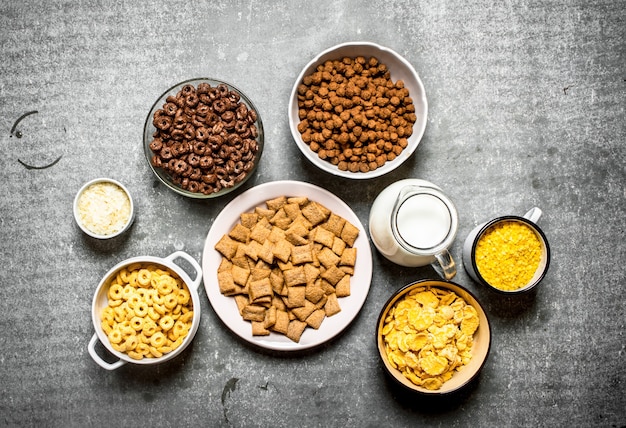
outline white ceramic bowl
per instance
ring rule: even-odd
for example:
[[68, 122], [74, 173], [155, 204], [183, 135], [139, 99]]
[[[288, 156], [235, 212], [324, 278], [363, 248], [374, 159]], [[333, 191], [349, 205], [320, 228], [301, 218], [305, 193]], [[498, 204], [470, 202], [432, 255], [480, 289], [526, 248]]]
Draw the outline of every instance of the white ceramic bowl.
[[[116, 237], [128, 230], [134, 221], [135, 215], [134, 203], [131, 195], [128, 189], [122, 184], [114, 179], [106, 178], [96, 178], [84, 184], [77, 193], [74, 199], [73, 206], [73, 212], [76, 223], [84, 233], [94, 238], [104, 240]], [[100, 184], [115, 186], [125, 194], [128, 199], [129, 205], [129, 211], [125, 214], [126, 220], [123, 224], [120, 224], [111, 231], [111, 233], [106, 233], [102, 231], [103, 224], [98, 225], [97, 229], [91, 228], [85, 223], [81, 215], [79, 207], [82, 195], [92, 186], [97, 186]], [[97, 206], [98, 202], [93, 203], [98, 212], [91, 218], [100, 220], [98, 223], [107, 222], [111, 221], [112, 216], [119, 215], [118, 209], [112, 210], [120, 207], [110, 207], [104, 210], [101, 206]], [[104, 218], [102, 216], [102, 212], [108, 212], [110, 215]]]
[[[455, 283], [440, 279], [426, 279], [409, 284], [394, 293], [384, 305], [377, 322], [376, 337], [379, 354], [386, 372], [398, 383], [412, 392], [435, 396], [449, 394], [462, 388], [476, 378], [487, 360], [491, 344], [491, 333], [489, 320], [485, 311], [475, 296], [464, 287]], [[382, 332], [388, 313], [397, 301], [416, 288], [426, 286], [452, 291], [476, 309], [479, 319], [479, 326], [474, 335], [473, 339], [472, 356], [468, 364], [456, 373], [437, 390], [430, 390], [413, 383], [398, 370], [389, 363], [386, 353]]]
[[[88, 345], [88, 351], [93, 360], [104, 369], [114, 370], [128, 363], [143, 365], [151, 365], [165, 362], [172, 359], [181, 353], [192, 341], [199, 326], [201, 315], [201, 307], [198, 292], [199, 285], [202, 280], [202, 272], [199, 263], [189, 255], [180, 250], [164, 258], [145, 256], [131, 258], [119, 263], [109, 270], [99, 283], [92, 302], [92, 316], [95, 332]], [[187, 287], [193, 304], [193, 315], [191, 327], [187, 335], [177, 348], [157, 358], [144, 358], [140, 360], [133, 359], [127, 354], [116, 350], [112, 347], [107, 335], [101, 326], [101, 313], [108, 305], [108, 291], [112, 281], [122, 269], [136, 263], [153, 264], [171, 272], [180, 277]], [[99, 355], [95, 348], [98, 341], [102, 343], [108, 352], [118, 359], [114, 363], [109, 363]], [[188, 262], [196, 272], [193, 279], [178, 265], [174, 261], [178, 259], [182, 259]]]
[[[291, 132], [298, 147], [306, 158], [317, 167], [333, 175], [354, 179], [367, 179], [377, 177], [391, 172], [407, 160], [415, 151], [425, 131], [428, 109], [428, 105], [423, 84], [418, 74], [414, 68], [407, 60], [391, 49], [369, 42], [349, 42], [334, 46], [321, 52], [306, 65], [296, 80], [290, 96], [288, 113]], [[327, 161], [319, 158], [317, 154], [304, 142], [298, 129], [300, 121], [298, 113], [297, 93], [298, 87], [302, 82], [304, 77], [312, 73], [318, 65], [322, 64], [326, 61], [339, 59], [349, 57], [363, 56], [367, 58], [374, 56], [381, 62], [387, 65], [392, 81], [403, 80], [415, 107], [415, 112], [417, 119], [413, 127], [413, 133], [408, 139], [408, 146], [392, 161], [388, 161], [383, 165], [374, 170], [367, 172], [356, 172], [344, 171]]]

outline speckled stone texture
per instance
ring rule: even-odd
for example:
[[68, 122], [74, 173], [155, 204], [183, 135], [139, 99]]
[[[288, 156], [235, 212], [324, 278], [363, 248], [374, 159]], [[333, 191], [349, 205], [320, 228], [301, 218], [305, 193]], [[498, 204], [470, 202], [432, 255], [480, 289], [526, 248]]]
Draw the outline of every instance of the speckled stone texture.
[[[0, 426], [139, 426], [278, 426], [547, 426], [626, 426], [625, 250], [626, 180], [626, 2], [620, 0], [329, 1], [305, 2], [204, 1], [23, 1], [0, 2], [0, 183], [0, 230], [2, 265], [0, 296]], [[202, 321], [194, 343], [175, 360], [157, 367], [125, 366], [112, 372], [101, 369], [86, 353], [93, 331], [90, 303], [99, 280], [117, 262], [138, 255], [166, 256], [181, 249], [201, 261], [204, 241], [213, 220], [234, 195], [206, 202], [185, 199], [162, 187], [151, 174], [142, 150], [143, 125], [153, 101], [172, 84], [201, 75], [232, 81], [256, 103], [265, 126], [266, 145], [260, 168], [246, 187], [275, 180], [303, 180], [325, 187], [349, 204], [367, 228], [370, 203], [385, 186], [404, 177], [424, 178], [440, 186], [455, 203], [460, 216], [458, 236], [451, 250], [460, 268], [455, 280], [475, 293], [489, 312], [493, 333], [491, 354], [479, 378], [457, 395], [436, 400], [408, 395], [385, 377], [374, 342], [375, 323], [380, 309], [392, 292], [408, 282], [437, 275], [430, 267], [413, 269], [396, 267], [375, 252], [371, 291], [359, 316], [341, 336], [320, 348], [296, 355], [279, 355], [251, 348], [228, 331], [215, 314], [201, 286]], [[305, 160], [293, 142], [287, 122], [287, 101], [296, 76], [313, 56], [334, 44], [357, 40], [372, 41], [396, 50], [415, 66], [424, 83], [430, 108], [427, 129], [415, 155], [394, 173], [358, 183], [320, 173]], [[475, 225], [501, 214], [522, 214], [535, 205], [545, 212], [539, 222], [549, 239], [553, 256], [548, 274], [536, 292], [521, 299], [500, 298], [472, 281], [461, 266], [463, 239]], [[138, 218], [126, 237], [106, 244], [87, 239], [74, 224], [71, 207], [75, 193], [84, 182], [103, 175], [125, 182], [135, 198]], [[27, 169], [22, 163], [41, 167], [60, 157], [60, 161], [48, 169]], [[37, 110], [15, 127], [20, 115]]]

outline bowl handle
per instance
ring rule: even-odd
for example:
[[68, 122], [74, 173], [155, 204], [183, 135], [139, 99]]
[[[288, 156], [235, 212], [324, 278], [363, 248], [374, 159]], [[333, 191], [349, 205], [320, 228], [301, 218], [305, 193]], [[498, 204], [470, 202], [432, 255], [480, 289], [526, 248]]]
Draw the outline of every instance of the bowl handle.
[[526, 213], [523, 217], [529, 220], [534, 223], [538, 223], [537, 222], [540, 218], [542, 214], [542, 210], [538, 207], [534, 207]]
[[190, 286], [197, 290], [200, 283], [202, 279], [202, 271], [200, 266], [196, 260], [188, 254], [182, 251], [177, 251], [164, 258], [172, 262], [177, 259], [180, 258], [184, 259], [191, 264], [195, 271], [195, 279], [192, 279]]
[[107, 370], [114, 370], [120, 367], [126, 363], [126, 362], [121, 359], [114, 363], [108, 363], [101, 358], [95, 351], [95, 345], [98, 340], [97, 334], [94, 334], [88, 345], [88, 351], [93, 360], [99, 365], [103, 368]]

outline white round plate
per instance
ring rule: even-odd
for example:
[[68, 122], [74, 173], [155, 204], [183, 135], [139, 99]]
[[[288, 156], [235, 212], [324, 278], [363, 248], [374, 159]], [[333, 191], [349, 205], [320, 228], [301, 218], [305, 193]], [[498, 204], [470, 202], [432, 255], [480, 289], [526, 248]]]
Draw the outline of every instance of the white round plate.
[[[242, 339], [262, 348], [280, 351], [296, 351], [315, 347], [335, 337], [348, 326], [360, 311], [368, 295], [372, 274], [372, 255], [366, 231], [358, 218], [348, 205], [336, 196], [326, 190], [311, 184], [297, 181], [277, 181], [259, 185], [246, 191], [231, 201], [216, 218], [208, 233], [205, 243], [202, 262], [205, 289], [210, 303], [222, 322]], [[240, 214], [254, 210], [255, 207], [264, 205], [265, 201], [285, 195], [289, 197], [304, 196], [323, 205], [355, 226], [361, 231], [354, 245], [357, 249], [357, 258], [354, 275], [351, 281], [351, 295], [343, 298], [339, 298], [340, 312], [331, 317], [326, 317], [318, 330], [307, 328], [302, 335], [299, 343], [294, 342], [282, 334], [271, 332], [269, 336], [253, 336], [250, 322], [243, 320], [232, 297], [225, 296], [220, 293], [217, 280], [217, 269], [223, 257], [214, 247], [221, 237], [232, 229], [239, 220]]]

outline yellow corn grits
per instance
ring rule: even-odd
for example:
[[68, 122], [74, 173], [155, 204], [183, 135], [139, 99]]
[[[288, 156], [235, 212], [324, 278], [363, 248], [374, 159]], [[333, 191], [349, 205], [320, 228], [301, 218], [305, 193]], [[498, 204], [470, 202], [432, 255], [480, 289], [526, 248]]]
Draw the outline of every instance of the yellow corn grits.
[[535, 273], [540, 263], [542, 252], [542, 244], [534, 231], [524, 223], [516, 221], [503, 221], [492, 226], [482, 235], [477, 244], [475, 254], [475, 258], [477, 269], [484, 280], [494, 287], [506, 291], [514, 291], [528, 284]]

